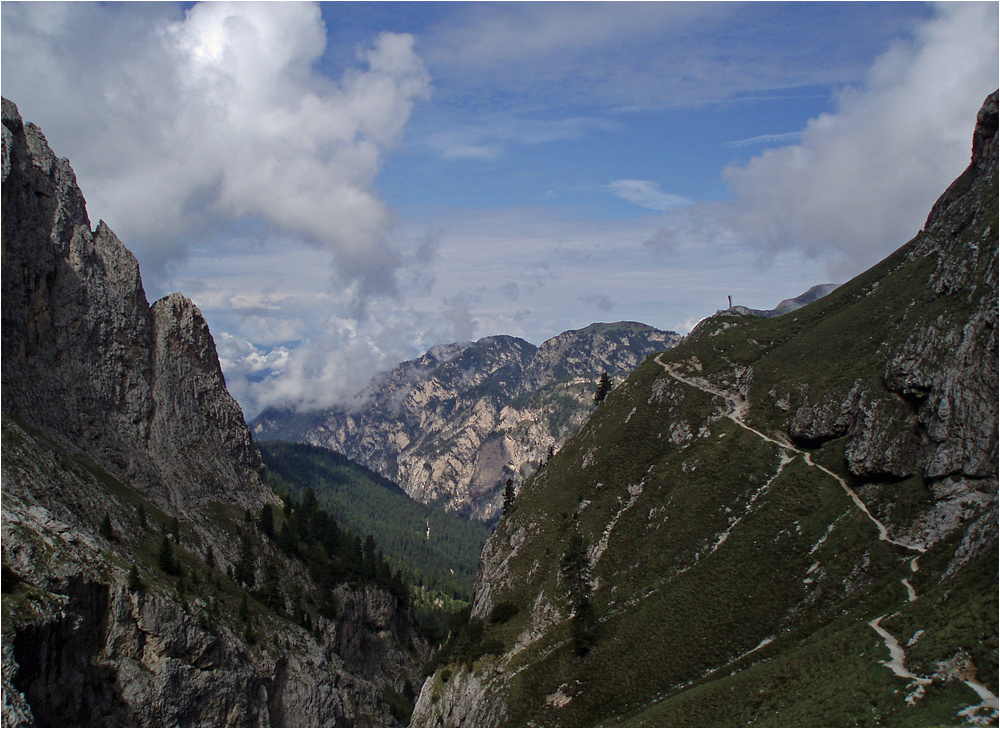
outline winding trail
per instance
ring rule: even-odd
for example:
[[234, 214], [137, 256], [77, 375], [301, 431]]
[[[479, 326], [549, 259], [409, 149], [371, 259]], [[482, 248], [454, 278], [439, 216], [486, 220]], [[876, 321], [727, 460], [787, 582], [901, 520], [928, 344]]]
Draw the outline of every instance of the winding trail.
[[[919, 556], [927, 551], [925, 545], [900, 542], [891, 538], [886, 526], [874, 516], [857, 494], [842, 477], [821, 464], [814, 462], [810, 453], [801, 450], [785, 439], [773, 438], [748, 425], [743, 419], [750, 405], [741, 394], [718, 389], [705, 380], [686, 377], [677, 373], [675, 367], [663, 361], [661, 352], [655, 359], [667, 375], [681, 383], [724, 400], [726, 406], [722, 414], [732, 422], [763, 440], [779, 447], [786, 453], [801, 455], [807, 465], [823, 472], [838, 482], [854, 504], [878, 528], [879, 540], [918, 554], [910, 560], [911, 573], [917, 573]], [[909, 680], [912, 690], [906, 697], [907, 704], [913, 706], [923, 695], [932, 678], [915, 675], [905, 667], [905, 651], [893, 635], [879, 624], [887, 615], [883, 615], [867, 623], [883, 640], [890, 654], [890, 660], [882, 663], [896, 675]], [[1000, 707], [997, 697], [985, 686], [977, 681], [963, 679], [964, 683], [980, 697], [980, 703], [968, 706], [959, 713], [966, 721], [975, 724], [995, 723]], [[906, 590], [908, 602], [917, 601], [918, 595], [907, 577], [900, 581]], [[779, 473], [793, 457], [784, 455]], [[715, 546], [717, 548], [728, 535], [730, 528]]]
[[826, 467], [813, 461], [810, 453], [801, 450], [787, 440], [773, 438], [757, 430], [744, 422], [742, 418], [748, 409], [748, 404], [741, 395], [722, 391], [708, 384], [678, 374], [672, 366], [662, 361], [663, 352], [654, 359], [670, 377], [684, 384], [711, 395], [723, 398], [729, 407], [722, 414], [734, 423], [765, 441], [773, 444], [785, 450], [802, 456], [806, 464], [823, 472], [837, 481], [855, 505], [876, 527], [881, 541], [918, 553], [926, 552], [925, 546], [906, 543], [891, 539], [887, 527], [874, 516], [857, 494], [846, 482], [843, 478]]

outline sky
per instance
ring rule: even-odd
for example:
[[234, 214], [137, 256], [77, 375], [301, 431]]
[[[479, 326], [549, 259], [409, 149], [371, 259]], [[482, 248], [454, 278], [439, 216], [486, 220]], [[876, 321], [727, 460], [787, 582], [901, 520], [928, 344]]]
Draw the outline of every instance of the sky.
[[21, 3], [0, 3], [0, 87], [26, 120], [39, 124], [57, 155], [70, 158], [94, 223], [103, 218], [137, 256], [149, 301], [179, 290], [199, 305], [214, 335], [229, 388], [250, 420], [268, 405], [311, 410], [346, 403], [377, 373], [440, 344], [508, 333], [534, 343], [596, 321], [631, 320], [682, 333], [729, 302], [766, 309], [819, 283], [848, 281], [918, 233], [933, 202], [969, 162], [973, 124], [982, 100], [999, 85], [997, 3], [732, 3], [726, 2], [388, 3]]

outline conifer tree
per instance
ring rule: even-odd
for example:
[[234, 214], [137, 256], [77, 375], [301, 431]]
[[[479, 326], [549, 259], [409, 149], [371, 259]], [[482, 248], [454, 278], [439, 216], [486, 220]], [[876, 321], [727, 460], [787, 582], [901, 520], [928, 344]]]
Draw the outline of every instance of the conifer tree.
[[144, 587], [138, 571], [137, 566], [133, 563], [131, 566], [128, 576], [127, 589], [132, 592], [137, 592], [143, 589]]
[[505, 485], [504, 495], [502, 507], [503, 514], [507, 514], [513, 506], [514, 501], [516, 494], [515, 492], [513, 479], [508, 478]]
[[272, 508], [271, 504], [265, 504], [261, 509], [261, 516], [260, 520], [262, 532], [269, 538], [273, 539], [275, 535], [274, 530], [274, 520]]
[[607, 372], [604, 372], [600, 377], [597, 390], [594, 396], [594, 400], [597, 404], [603, 401], [612, 388], [612, 384], [609, 376]]
[[99, 532], [102, 537], [109, 541], [117, 541], [117, 539], [109, 516], [106, 512], [100, 525]]
[[164, 535], [161, 542], [158, 558], [158, 565], [165, 574], [176, 575], [180, 573], [180, 566], [174, 555], [172, 544], [168, 536]]
[[234, 569], [234, 578], [248, 589], [253, 589], [256, 580], [255, 575], [255, 562], [252, 545], [248, 536], [244, 532], [241, 536], [241, 545], [239, 557], [236, 565]]

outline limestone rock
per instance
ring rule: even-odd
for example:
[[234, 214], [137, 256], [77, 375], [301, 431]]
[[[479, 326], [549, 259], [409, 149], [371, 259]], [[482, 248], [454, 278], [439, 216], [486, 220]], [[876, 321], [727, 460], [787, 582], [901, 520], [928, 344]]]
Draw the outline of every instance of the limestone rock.
[[84, 202], [68, 160], [56, 158], [38, 127], [22, 122], [14, 104], [4, 99], [3, 266], [3, 409], [59, 438], [64, 444], [91, 454], [118, 477], [136, 484], [167, 508], [208, 503], [224, 493], [245, 507], [256, 508], [272, 497], [262, 479], [263, 468], [237, 404], [226, 390], [211, 334], [196, 307], [177, 293], [150, 308], [144, 294], [137, 261], [103, 221], [92, 231]]
[[[55, 158], [37, 127], [22, 122], [12, 102], [3, 102], [2, 426], [3, 704], [3, 725], [144, 726], [189, 725], [395, 725], [397, 721], [384, 697], [387, 686], [398, 690], [417, 681], [428, 647], [393, 594], [372, 586], [339, 588], [339, 604], [364, 609], [318, 614], [309, 631], [295, 622], [301, 601], [317, 600], [319, 590], [301, 563], [286, 556], [246, 516], [277, 500], [264, 481], [263, 466], [237, 403], [227, 392], [212, 336], [197, 306], [177, 293], [148, 306], [136, 260], [103, 221], [92, 229], [69, 162]], [[253, 546], [252, 573], [277, 568], [282, 575], [281, 604], [267, 610], [224, 575], [240, 558], [243, 539]], [[162, 543], [173, 544], [177, 566], [169, 571], [149, 555]], [[366, 651], [347, 653], [351, 666], [337, 652], [336, 635], [348, 636]], [[241, 611], [240, 596], [254, 604]]]
[[599, 374], [631, 372], [649, 354], [671, 347], [678, 335], [631, 322], [598, 325], [563, 333], [536, 347], [521, 339], [505, 336], [488, 337], [473, 343], [440, 346], [375, 378], [353, 407], [305, 414], [271, 410], [263, 412], [253, 423], [254, 434], [262, 439], [296, 440], [334, 449], [396, 481], [413, 498], [424, 503], [441, 502], [448, 509], [486, 522], [499, 516], [506, 479], [522, 482], [585, 421], [594, 408], [593, 396]]

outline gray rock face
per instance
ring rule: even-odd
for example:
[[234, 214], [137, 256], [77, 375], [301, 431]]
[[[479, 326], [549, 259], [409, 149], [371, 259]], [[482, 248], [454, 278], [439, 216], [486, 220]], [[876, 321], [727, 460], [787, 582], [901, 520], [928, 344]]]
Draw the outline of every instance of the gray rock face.
[[[395, 596], [375, 586], [339, 587], [334, 596], [339, 609], [333, 619], [317, 618], [311, 633], [289, 621], [260, 613], [247, 624], [239, 616], [239, 598], [204, 564], [187, 559], [189, 591], [185, 596], [154, 570], [141, 568], [142, 589], [130, 591], [125, 565], [143, 562], [137, 553], [161, 538], [138, 527], [125, 495], [110, 495], [99, 487], [95, 471], [46, 440], [5, 421], [3, 445], [3, 560], [29, 587], [11, 597], [4, 595], [4, 725], [151, 726], [182, 725], [324, 726], [345, 724], [396, 724], [383, 698], [386, 685], [398, 690], [419, 684], [419, 667], [429, 654], [426, 640], [414, 634]], [[238, 560], [238, 544], [223, 531], [203, 520], [184, 523], [182, 549], [194, 553], [211, 546], [220, 567]], [[314, 589], [300, 566], [287, 560], [281, 565], [285, 592], [311, 594]], [[115, 541], [100, 536], [98, 524], [104, 514], [111, 515]], [[283, 560], [273, 547], [265, 546], [261, 560]]]
[[294, 440], [335, 449], [398, 482], [411, 497], [424, 503], [437, 502], [463, 515], [487, 521], [499, 515], [504, 485], [509, 477], [519, 484], [585, 420], [594, 408], [593, 396], [598, 376], [605, 371], [613, 374], [631, 371], [649, 354], [669, 348], [679, 336], [631, 322], [600, 324], [560, 334], [537, 347], [510, 336], [489, 337], [467, 345], [452, 344], [439, 347], [376, 378], [360, 396], [356, 408], [305, 414], [267, 410], [252, 425], [256, 438]]
[[[2, 358], [3, 717], [3, 725], [144, 726], [189, 725], [396, 725], [384, 692], [415, 684], [429, 648], [393, 594], [372, 586], [340, 587], [329, 608], [304, 621], [303, 609], [325, 598], [300, 562], [288, 558], [244, 515], [277, 500], [264, 481], [263, 467], [239, 407], [226, 390], [212, 335], [196, 306], [178, 293], [148, 305], [136, 260], [102, 221], [93, 231], [69, 162], [55, 158], [37, 127], [22, 122], [13, 104], [3, 99]], [[240, 560], [242, 543], [253, 545], [251, 582], [259, 585], [268, 568], [281, 574], [279, 598], [267, 607], [249, 597], [241, 586], [224, 575]], [[176, 522], [175, 569], [157, 568], [157, 556]]]
[[[937, 201], [921, 234], [901, 251], [900, 263], [928, 257], [934, 262], [927, 284], [937, 296], [959, 294], [966, 307], [941, 311], [928, 323], [921, 325], [887, 355], [879, 388], [857, 381], [848, 393], [830, 393], [820, 405], [805, 401], [793, 415], [790, 430], [792, 437], [806, 442], [848, 435], [846, 457], [850, 472], [862, 480], [923, 476], [938, 495], [938, 510], [961, 513], [969, 501], [984, 502], [995, 489], [998, 448], [997, 276], [998, 254], [989, 201], [995, 197], [997, 109], [996, 93], [987, 98], [978, 116], [970, 166]], [[940, 515], [920, 521], [926, 539], [936, 533], [928, 524], [944, 518]]]
[[196, 306], [176, 293], [151, 307], [147, 304], [136, 259], [102, 221], [92, 232], [84, 200], [67, 159], [57, 160], [37, 127], [22, 122], [13, 103], [3, 100], [4, 167], [3, 193], [3, 410], [92, 455], [117, 476], [140, 487], [166, 508], [183, 508], [225, 498], [255, 510], [272, 497], [262, 479], [263, 467], [237, 404], [227, 392], [212, 338]]

